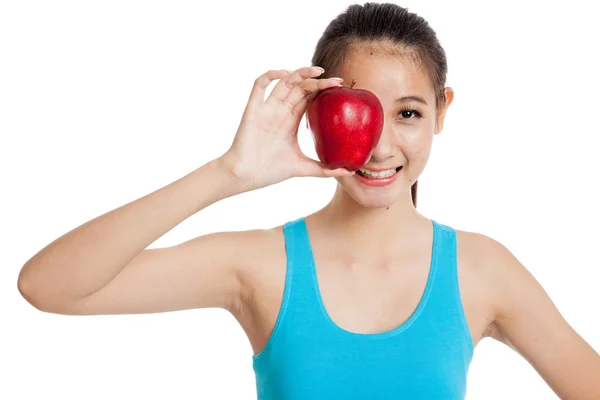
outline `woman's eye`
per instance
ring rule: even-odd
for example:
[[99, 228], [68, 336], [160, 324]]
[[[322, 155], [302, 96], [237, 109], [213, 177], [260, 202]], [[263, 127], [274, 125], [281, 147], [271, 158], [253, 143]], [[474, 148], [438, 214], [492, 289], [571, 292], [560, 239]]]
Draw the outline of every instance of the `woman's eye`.
[[411, 109], [405, 109], [399, 111], [398, 116], [402, 116], [402, 118], [407, 119], [415, 119], [410, 117], [414, 116], [416, 118], [421, 118], [422, 116], [417, 110]]

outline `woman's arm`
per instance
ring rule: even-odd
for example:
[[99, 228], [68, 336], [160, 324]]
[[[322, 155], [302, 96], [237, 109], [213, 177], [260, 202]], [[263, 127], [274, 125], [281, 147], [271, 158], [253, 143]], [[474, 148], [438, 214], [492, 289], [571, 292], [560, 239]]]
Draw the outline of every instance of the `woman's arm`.
[[19, 275], [18, 286], [21, 293], [32, 305], [43, 311], [70, 314], [89, 314], [153, 312], [204, 306], [227, 306], [233, 302], [238, 291], [235, 270], [237, 263], [231, 250], [234, 239], [244, 233], [219, 233], [200, 237], [170, 248], [144, 250], [152, 243], [193, 214], [220, 200], [242, 192], [242, 187], [224, 165], [222, 158], [217, 158], [167, 186], [91, 220], [55, 240], [26, 262]]
[[493, 324], [494, 338], [514, 349], [530, 363], [558, 396], [563, 399], [592, 400], [600, 399], [600, 355], [568, 324], [541, 285], [507, 248], [495, 240], [483, 236], [479, 247], [481, 251], [481, 262], [485, 264], [486, 281], [490, 283], [496, 316]]
[[[132, 313], [165, 311], [187, 308], [220, 307], [230, 309], [238, 304], [241, 287], [239, 272], [249, 260], [242, 259], [245, 246], [252, 246], [260, 235], [253, 231], [220, 233], [203, 236], [170, 248], [144, 250], [152, 243], [190, 216], [219, 200], [244, 192], [268, 186], [293, 177], [307, 176], [322, 177], [345, 176], [351, 173], [342, 168], [332, 170], [303, 154], [298, 146], [296, 133], [301, 119], [308, 106], [310, 98], [321, 90], [340, 85], [337, 79], [313, 79], [324, 71], [317, 67], [302, 67], [295, 71], [269, 70], [256, 79], [233, 142], [226, 153], [167, 186], [90, 221], [55, 240], [26, 262], [19, 275], [18, 286], [20, 293], [35, 307], [48, 312], [75, 314]], [[275, 80], [279, 81], [265, 100], [266, 88]]]

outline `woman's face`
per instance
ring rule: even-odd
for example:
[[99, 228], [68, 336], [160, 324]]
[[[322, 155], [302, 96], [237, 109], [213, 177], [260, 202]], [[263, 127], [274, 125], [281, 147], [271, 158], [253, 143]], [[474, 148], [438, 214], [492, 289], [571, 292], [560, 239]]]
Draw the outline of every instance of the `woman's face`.
[[[381, 137], [364, 169], [377, 171], [392, 169], [399, 169], [385, 185], [373, 185], [377, 180], [366, 177], [359, 169], [353, 176], [336, 178], [344, 190], [360, 204], [366, 207], [387, 207], [401, 198], [406, 198], [407, 192], [423, 171], [428, 160], [434, 135], [441, 131], [446, 107], [452, 102], [453, 94], [451, 88], [446, 88], [447, 104], [441, 104], [436, 116], [435, 93], [425, 71], [418, 68], [410, 58], [387, 55], [362, 46], [357, 53], [352, 53], [337, 73], [344, 81], [344, 86], [349, 86], [355, 78], [354, 89], [366, 89], [372, 92], [379, 98], [384, 110], [384, 124]], [[401, 99], [413, 95], [414, 99]]]

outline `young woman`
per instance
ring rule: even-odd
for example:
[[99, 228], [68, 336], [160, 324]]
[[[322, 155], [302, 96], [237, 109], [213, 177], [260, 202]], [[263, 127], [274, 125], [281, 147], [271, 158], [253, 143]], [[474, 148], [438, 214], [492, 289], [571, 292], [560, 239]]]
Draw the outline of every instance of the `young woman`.
[[[600, 357], [563, 318], [540, 285], [504, 246], [486, 235], [456, 230], [416, 211], [417, 181], [428, 160], [434, 135], [440, 133], [454, 93], [445, 83], [447, 67], [445, 55], [431, 27], [420, 17], [394, 4], [353, 5], [331, 22], [318, 43], [311, 66], [291, 71], [271, 70], [256, 79], [235, 138], [227, 152], [167, 186], [90, 221], [54, 241], [26, 263], [17, 282], [22, 295], [39, 310], [72, 315], [145, 313], [220, 306], [233, 314], [247, 334], [255, 353], [253, 358], [259, 399], [354, 399], [391, 398], [414, 399], [460, 399], [466, 395], [466, 377], [476, 344], [484, 337], [492, 337], [508, 345], [527, 359], [560, 397], [571, 399], [600, 399]], [[385, 112], [383, 133], [367, 164], [356, 173], [342, 169], [330, 170], [303, 155], [296, 139], [299, 123], [314, 95], [327, 88], [356, 80], [355, 89], [368, 89], [379, 97]], [[270, 229], [208, 234], [169, 248], [146, 249], [149, 245], [184, 220], [219, 200], [300, 176], [333, 177], [339, 182], [333, 199], [319, 211]], [[278, 79], [271, 94], [265, 99], [266, 87]]]

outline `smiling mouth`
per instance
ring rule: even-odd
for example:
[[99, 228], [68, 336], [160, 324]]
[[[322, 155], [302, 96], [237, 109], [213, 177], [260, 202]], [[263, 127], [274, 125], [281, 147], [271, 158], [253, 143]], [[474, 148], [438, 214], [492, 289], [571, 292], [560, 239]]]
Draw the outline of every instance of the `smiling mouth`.
[[368, 169], [360, 168], [360, 169], [355, 172], [363, 177], [373, 179], [381, 179], [388, 178], [394, 175], [402, 169], [402, 165], [393, 169], [391, 169], [383, 171], [376, 172], [367, 170]]

